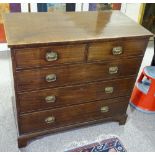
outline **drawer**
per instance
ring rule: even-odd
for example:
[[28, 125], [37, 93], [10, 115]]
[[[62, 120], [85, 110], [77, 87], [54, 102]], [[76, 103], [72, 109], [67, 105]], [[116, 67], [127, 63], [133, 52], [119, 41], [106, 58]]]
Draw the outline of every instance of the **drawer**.
[[78, 84], [87, 82], [98, 81], [117, 78], [124, 77], [128, 77], [128, 76], [137, 74], [141, 61], [142, 57], [137, 57], [139, 58], [129, 59], [125, 59], [117, 60], [110, 62], [93, 63], [81, 64], [72, 65], [68, 65], [61, 67], [51, 67], [42, 69], [24, 70], [16, 72], [16, 85], [17, 91], [23, 91], [34, 90], [53, 87], [70, 85], [74, 84]]
[[58, 46], [54, 46], [43, 48], [35, 48], [21, 49], [15, 50], [15, 54], [16, 66], [18, 68], [27, 68], [45, 66], [49, 66], [62, 64], [69, 63], [83, 62], [84, 58], [85, 46], [84, 44], [80, 44], [78, 45], [74, 45]]
[[125, 96], [130, 95], [131, 92], [135, 81], [135, 76], [131, 78], [122, 79], [118, 80], [114, 80], [103, 82], [96, 82], [88, 84], [79, 85], [64, 87], [49, 89], [45, 89], [40, 91], [36, 91], [18, 94], [20, 111], [22, 113], [30, 112], [38, 110], [48, 109], [49, 108], [64, 107], [69, 105], [78, 104], [85, 102], [90, 102], [90, 101], [106, 99], [122, 96]]
[[112, 59], [116, 59], [124, 57], [134, 56], [143, 55], [144, 51], [145, 51], [147, 42], [146, 39], [132, 39], [128, 40], [126, 39], [124, 40], [118, 40], [107, 42], [107, 41], [99, 43], [94, 43], [90, 44], [89, 48], [88, 61], [99, 61]]
[[20, 133], [26, 133], [31, 132], [40, 131], [44, 129], [55, 129], [61, 127], [62, 127], [73, 124], [77, 124], [83, 122], [88, 122], [93, 120], [102, 119], [114, 116], [118, 114], [120, 115], [126, 112], [127, 107], [128, 103], [128, 97], [123, 97], [125, 98], [120, 98], [105, 100], [92, 102], [90, 103], [83, 104], [62, 108], [58, 108], [53, 110], [49, 110], [21, 115], [19, 118], [20, 128]]

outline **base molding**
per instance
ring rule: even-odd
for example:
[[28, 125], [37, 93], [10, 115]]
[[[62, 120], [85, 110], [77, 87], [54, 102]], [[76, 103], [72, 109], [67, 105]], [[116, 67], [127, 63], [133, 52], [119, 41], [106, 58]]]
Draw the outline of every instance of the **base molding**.
[[77, 128], [81, 128], [89, 125], [99, 124], [100, 122], [100, 124], [104, 122], [114, 121], [115, 122], [119, 122], [119, 125], [124, 125], [126, 122], [127, 118], [127, 114], [121, 114], [123, 115], [118, 115], [114, 117], [110, 117], [98, 120], [95, 120], [87, 122], [80, 123], [66, 126], [54, 129], [50, 129], [36, 132], [32, 133], [25, 134], [21, 135], [19, 135], [18, 140], [18, 146], [19, 148], [26, 147], [29, 142], [33, 139], [37, 137], [44, 136], [42, 135], [50, 134], [62, 131], [69, 130], [79, 127]]

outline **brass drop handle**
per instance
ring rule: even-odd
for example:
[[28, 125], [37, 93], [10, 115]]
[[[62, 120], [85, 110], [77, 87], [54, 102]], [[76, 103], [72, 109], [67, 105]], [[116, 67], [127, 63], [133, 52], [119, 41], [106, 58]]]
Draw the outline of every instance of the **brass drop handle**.
[[120, 46], [116, 46], [118, 47], [114, 47], [112, 50], [113, 55], [118, 55], [122, 54], [123, 50], [124, 49]]
[[51, 116], [50, 116], [46, 118], [45, 119], [45, 123], [50, 124], [54, 123], [55, 121], [55, 117]]
[[48, 74], [50, 75], [46, 75], [46, 80], [47, 82], [51, 82], [56, 81], [56, 75], [54, 74]]
[[56, 99], [55, 96], [49, 96], [45, 97], [46, 104], [47, 103], [54, 103]]
[[113, 93], [114, 89], [113, 87], [105, 87], [105, 93], [108, 94]]
[[112, 66], [114, 67], [109, 67], [109, 74], [114, 74], [118, 73], [118, 67], [116, 66]]
[[109, 111], [109, 107], [108, 106], [104, 106], [102, 107], [101, 108], [101, 113], [105, 113]]
[[54, 61], [58, 59], [58, 55], [57, 52], [50, 51], [52, 52], [47, 52], [45, 58], [46, 56], [46, 60], [49, 61]]

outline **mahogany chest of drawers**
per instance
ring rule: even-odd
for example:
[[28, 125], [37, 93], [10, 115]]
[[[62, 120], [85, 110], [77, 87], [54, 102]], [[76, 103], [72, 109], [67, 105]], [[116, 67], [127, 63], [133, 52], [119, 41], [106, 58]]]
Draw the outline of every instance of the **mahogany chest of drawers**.
[[27, 141], [38, 136], [75, 127], [106, 121], [117, 121], [121, 124], [124, 124], [127, 118], [126, 111], [128, 105], [130, 94], [132, 90], [149, 38], [152, 34], [142, 27], [118, 11], [108, 11], [106, 12], [88, 12], [66, 13], [24, 13], [4, 14], [4, 19], [5, 29], [8, 45], [11, 49], [15, 95], [16, 102], [15, 109], [18, 127], [18, 143], [19, 147], [23, 147], [27, 145]]

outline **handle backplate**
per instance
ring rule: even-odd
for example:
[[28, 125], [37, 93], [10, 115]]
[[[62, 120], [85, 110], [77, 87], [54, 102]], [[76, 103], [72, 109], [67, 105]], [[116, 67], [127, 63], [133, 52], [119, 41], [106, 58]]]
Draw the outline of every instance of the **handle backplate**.
[[46, 80], [47, 82], [51, 82], [56, 81], [56, 75], [54, 74], [48, 74], [50, 75], [46, 75]]
[[54, 103], [56, 99], [55, 96], [49, 96], [45, 97], [46, 104], [47, 103]]
[[109, 107], [108, 106], [104, 106], [102, 107], [101, 108], [101, 113], [105, 113], [109, 111]]
[[114, 74], [118, 73], [118, 67], [116, 66], [111, 66], [113, 67], [109, 67], [109, 74]]
[[114, 88], [112, 87], [105, 87], [105, 93], [110, 94], [108, 93], [113, 93]]
[[113, 55], [118, 55], [122, 54], [123, 50], [124, 49], [120, 46], [116, 46], [118, 47], [114, 47], [112, 50]]
[[45, 123], [50, 124], [54, 123], [55, 121], [55, 117], [51, 116], [50, 116], [46, 118], [45, 119]]
[[49, 61], [54, 61], [58, 59], [58, 55], [57, 52], [50, 51], [52, 52], [47, 52], [45, 58], [46, 56], [46, 60]]

